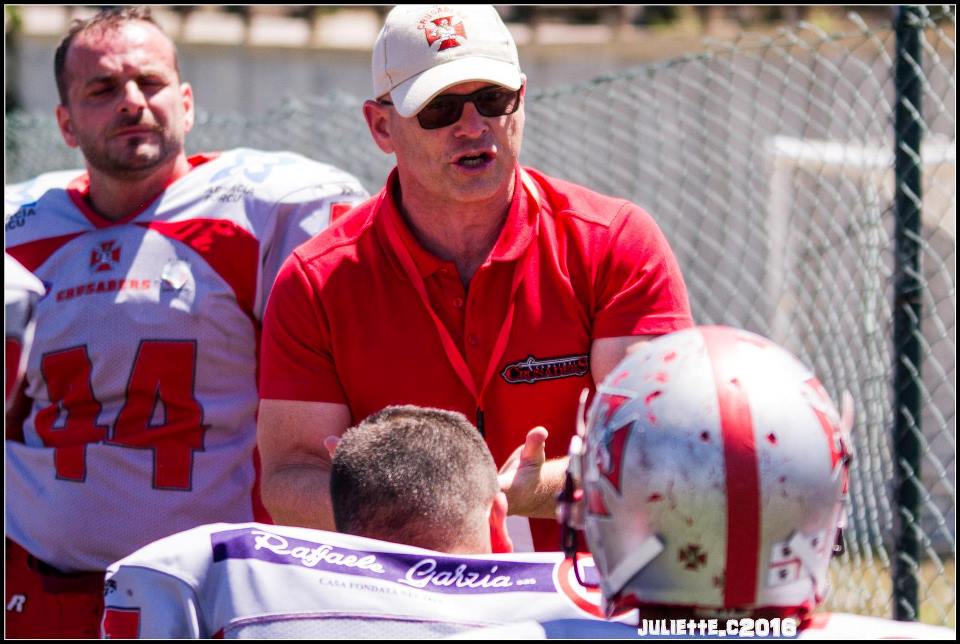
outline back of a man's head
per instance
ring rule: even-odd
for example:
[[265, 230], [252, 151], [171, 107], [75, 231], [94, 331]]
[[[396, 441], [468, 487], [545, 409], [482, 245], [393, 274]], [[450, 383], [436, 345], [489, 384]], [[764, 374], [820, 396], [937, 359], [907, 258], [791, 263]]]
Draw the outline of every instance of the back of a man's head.
[[496, 468], [489, 450], [476, 429], [460, 413], [412, 406], [389, 407], [369, 417], [345, 433], [334, 454], [330, 483], [336, 529], [341, 532], [447, 552], [472, 553], [489, 551], [489, 518], [491, 503], [499, 491]]

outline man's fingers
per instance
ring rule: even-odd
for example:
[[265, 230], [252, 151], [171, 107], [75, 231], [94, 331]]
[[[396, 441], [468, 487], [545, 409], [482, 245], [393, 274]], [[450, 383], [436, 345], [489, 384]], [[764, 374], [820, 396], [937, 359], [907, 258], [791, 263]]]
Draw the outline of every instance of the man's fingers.
[[541, 426], [533, 428], [528, 433], [520, 456], [521, 462], [528, 461], [544, 461], [546, 457], [545, 454], [545, 444], [548, 434], [547, 429]]

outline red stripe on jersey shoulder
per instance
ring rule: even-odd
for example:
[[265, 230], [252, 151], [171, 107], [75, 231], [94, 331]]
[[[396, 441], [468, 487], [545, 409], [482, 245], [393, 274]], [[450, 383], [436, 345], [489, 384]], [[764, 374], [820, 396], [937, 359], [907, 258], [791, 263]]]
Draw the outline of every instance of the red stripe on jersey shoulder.
[[706, 327], [701, 330], [714, 372], [722, 431], [726, 477], [727, 519], [727, 544], [724, 589], [724, 606], [730, 608], [752, 605], [756, 599], [760, 537], [760, 493], [758, 457], [749, 401], [735, 372], [723, 367], [738, 362], [724, 358], [735, 351], [738, 340], [717, 327]]
[[137, 222], [138, 225], [185, 244], [201, 255], [208, 265], [222, 277], [232, 288], [240, 306], [252, 319], [258, 272], [259, 241], [249, 232], [232, 222], [224, 220], [199, 218], [178, 222]]
[[71, 241], [86, 233], [82, 231], [60, 236], [41, 239], [17, 245], [6, 249], [6, 252], [19, 261], [29, 271], [34, 272], [58, 250]]

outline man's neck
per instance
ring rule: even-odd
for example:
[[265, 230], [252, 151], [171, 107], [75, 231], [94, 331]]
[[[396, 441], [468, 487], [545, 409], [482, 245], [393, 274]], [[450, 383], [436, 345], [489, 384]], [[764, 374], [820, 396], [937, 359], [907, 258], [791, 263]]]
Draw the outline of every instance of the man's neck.
[[159, 195], [169, 184], [188, 173], [191, 167], [185, 155], [181, 154], [170, 163], [158, 168], [153, 168], [141, 176], [137, 174], [122, 176], [111, 175], [99, 171], [92, 167], [88, 168], [90, 180], [89, 200], [94, 210], [104, 218], [115, 221], [143, 208]]
[[470, 203], [437, 201], [424, 194], [400, 194], [397, 201], [403, 216], [416, 240], [426, 250], [442, 260], [451, 261], [456, 265], [462, 282], [466, 286], [478, 268], [483, 264], [498, 240], [510, 209], [516, 180], [515, 176], [511, 179], [508, 189], [488, 200]]

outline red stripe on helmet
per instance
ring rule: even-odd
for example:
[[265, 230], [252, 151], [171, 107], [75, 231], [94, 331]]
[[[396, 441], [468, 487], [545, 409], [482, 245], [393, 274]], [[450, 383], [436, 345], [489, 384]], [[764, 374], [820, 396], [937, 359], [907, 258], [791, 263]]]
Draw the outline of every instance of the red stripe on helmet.
[[729, 328], [708, 327], [701, 330], [712, 366], [717, 392], [723, 440], [727, 499], [727, 535], [726, 564], [724, 574], [724, 608], [751, 606], [756, 600], [760, 538], [760, 492], [757, 450], [750, 406], [735, 366], [737, 362], [734, 356], [739, 341]]

